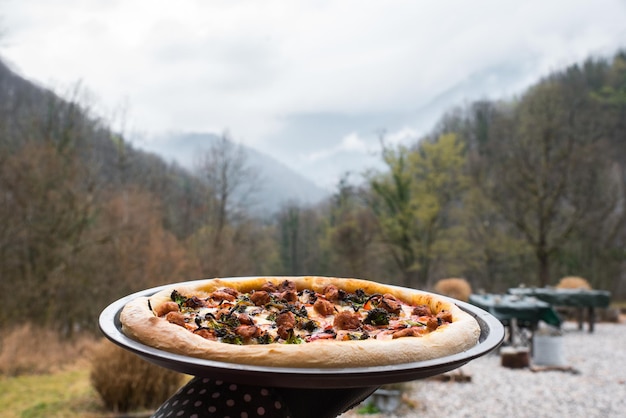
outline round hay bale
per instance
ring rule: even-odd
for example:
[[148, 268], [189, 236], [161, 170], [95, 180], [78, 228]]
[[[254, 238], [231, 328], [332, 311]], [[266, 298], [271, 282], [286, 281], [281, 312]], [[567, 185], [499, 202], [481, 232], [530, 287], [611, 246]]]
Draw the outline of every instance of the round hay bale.
[[562, 289], [584, 289], [591, 290], [592, 288], [588, 281], [584, 278], [572, 276], [568, 276], [561, 279], [556, 287]]
[[434, 287], [434, 291], [439, 294], [467, 302], [472, 292], [471, 286], [467, 280], [462, 278], [445, 278], [447, 279], [442, 279], [437, 282]]

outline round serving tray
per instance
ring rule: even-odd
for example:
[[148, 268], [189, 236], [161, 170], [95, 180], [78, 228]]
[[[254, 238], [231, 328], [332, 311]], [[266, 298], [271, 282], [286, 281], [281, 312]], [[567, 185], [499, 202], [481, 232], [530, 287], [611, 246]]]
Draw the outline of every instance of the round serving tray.
[[[100, 329], [109, 340], [151, 362], [164, 367], [183, 373], [196, 376], [209, 377], [235, 383], [265, 385], [274, 387], [313, 388], [323, 389], [374, 386], [420, 379], [440, 374], [457, 368], [472, 360], [488, 353], [500, 345], [504, 337], [504, 329], [500, 321], [482, 309], [464, 302], [448, 298], [460, 308], [474, 317], [479, 324], [481, 331], [478, 344], [464, 352], [431, 360], [383, 366], [347, 368], [298, 368], [268, 367], [213, 361], [171, 353], [145, 345], [126, 336], [121, 330], [120, 312], [128, 301], [141, 296], [150, 296], [165, 288], [169, 288], [178, 284], [170, 284], [145, 290], [129, 295], [114, 302], [104, 309], [99, 318]], [[184, 282], [177, 285], [188, 285], [194, 282]]]

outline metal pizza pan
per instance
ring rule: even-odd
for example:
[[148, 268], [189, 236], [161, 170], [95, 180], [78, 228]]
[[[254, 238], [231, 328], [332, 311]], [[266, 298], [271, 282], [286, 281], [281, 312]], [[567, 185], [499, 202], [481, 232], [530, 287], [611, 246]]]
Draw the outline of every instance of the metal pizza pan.
[[[122, 331], [120, 314], [126, 303], [137, 297], [150, 296], [159, 291], [177, 285], [171, 284], [141, 291], [122, 298], [112, 303], [103, 310], [99, 318], [99, 326], [104, 335], [114, 343], [157, 365], [194, 376], [210, 377], [234, 383], [262, 385], [277, 387], [330, 389], [334, 388], [369, 387], [421, 379], [444, 373], [458, 368], [472, 360], [487, 354], [499, 346], [504, 339], [504, 329], [500, 321], [482, 309], [467, 303], [453, 299], [447, 298], [476, 319], [481, 330], [478, 344], [461, 353], [430, 360], [383, 366], [344, 368], [302, 368], [268, 367], [213, 361], [176, 354], [151, 347], [127, 337]], [[183, 282], [178, 285], [194, 284], [192, 282]]]

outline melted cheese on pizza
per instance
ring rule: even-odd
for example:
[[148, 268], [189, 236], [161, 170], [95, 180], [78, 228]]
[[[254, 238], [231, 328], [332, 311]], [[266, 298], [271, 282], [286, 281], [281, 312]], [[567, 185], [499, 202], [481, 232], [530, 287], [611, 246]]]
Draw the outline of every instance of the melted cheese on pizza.
[[243, 293], [231, 288], [223, 288], [215, 291], [202, 298], [181, 294], [175, 289], [170, 296], [171, 300], [153, 309], [155, 315], [180, 326], [204, 338], [230, 344], [269, 344], [273, 343], [296, 344], [330, 340], [392, 339], [406, 337], [418, 337], [452, 321], [452, 317], [448, 310], [433, 314], [427, 305], [411, 306], [390, 294], [366, 294], [361, 288], [353, 293], [346, 292], [330, 284], [320, 293], [309, 289], [297, 290], [293, 282], [286, 280], [278, 285], [268, 281], [261, 289]]

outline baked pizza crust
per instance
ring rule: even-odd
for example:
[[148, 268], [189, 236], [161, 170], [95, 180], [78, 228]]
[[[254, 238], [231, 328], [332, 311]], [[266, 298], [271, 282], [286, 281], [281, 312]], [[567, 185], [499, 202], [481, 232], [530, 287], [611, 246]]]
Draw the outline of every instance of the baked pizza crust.
[[[306, 276], [308, 277], [260, 277], [225, 279], [213, 279], [191, 282], [184, 286], [172, 286], [149, 297], [139, 297], [129, 302], [123, 309], [120, 317], [123, 332], [128, 336], [149, 346], [178, 354], [215, 361], [273, 367], [330, 368], [367, 367], [406, 363], [433, 359], [462, 352], [476, 345], [480, 332], [479, 325], [474, 318], [459, 308], [447, 298], [413, 289], [403, 288], [359, 279]], [[320, 293], [327, 285], [332, 284], [348, 292], [354, 292], [361, 288], [367, 293], [390, 293], [411, 305], [428, 305], [434, 314], [446, 309], [452, 313], [453, 322], [420, 337], [406, 337], [389, 340], [372, 339], [349, 341], [328, 340], [299, 344], [235, 345], [208, 340], [162, 318], [157, 317], [151, 310], [164, 303], [171, 301], [170, 296], [173, 288], [182, 294], [193, 295], [203, 298], [213, 291], [226, 287], [232, 287], [241, 292], [248, 292], [260, 288], [263, 283], [270, 281], [278, 284], [288, 279], [296, 283], [298, 290], [308, 288]]]

